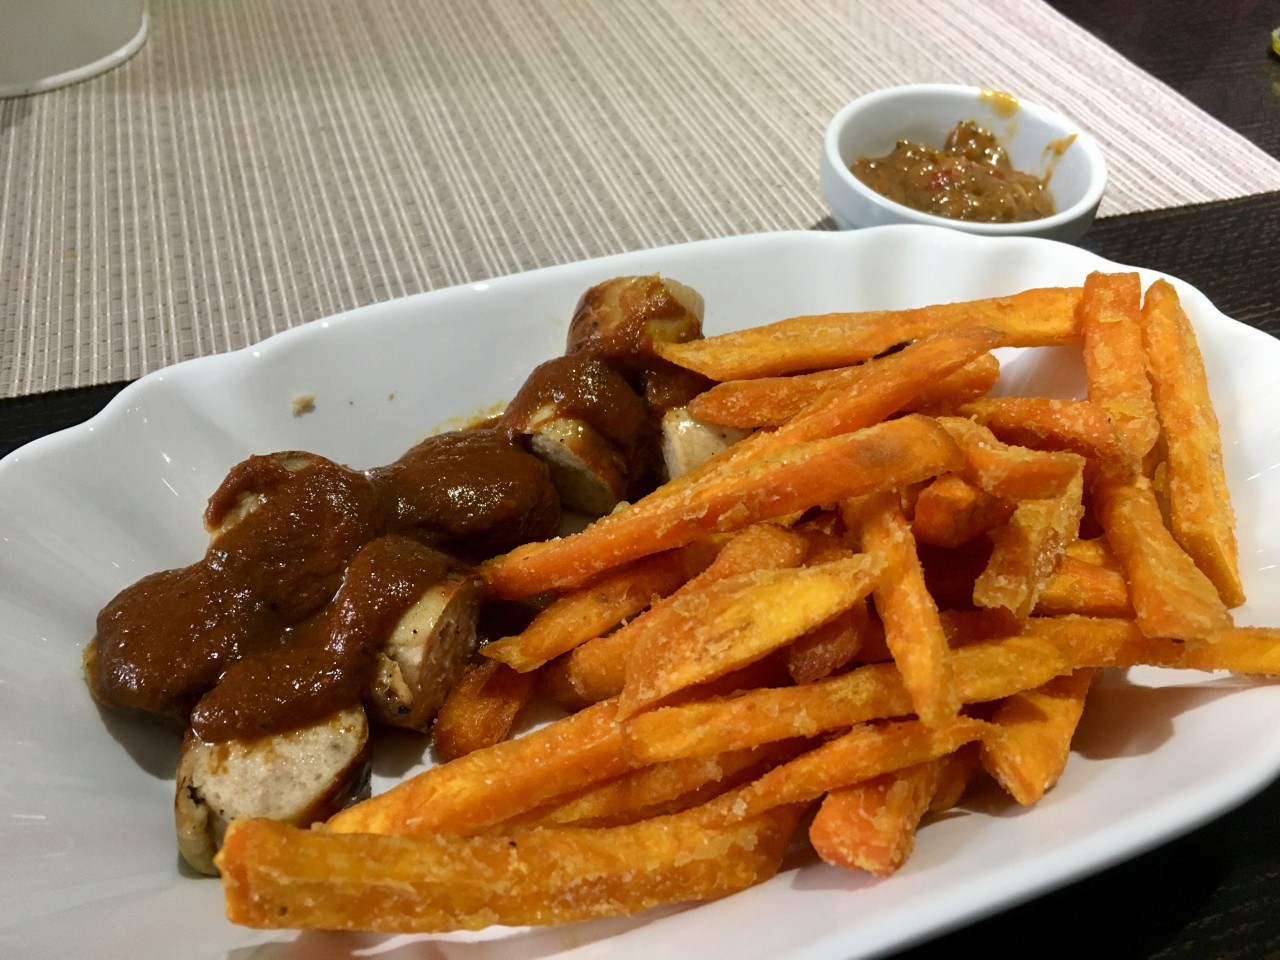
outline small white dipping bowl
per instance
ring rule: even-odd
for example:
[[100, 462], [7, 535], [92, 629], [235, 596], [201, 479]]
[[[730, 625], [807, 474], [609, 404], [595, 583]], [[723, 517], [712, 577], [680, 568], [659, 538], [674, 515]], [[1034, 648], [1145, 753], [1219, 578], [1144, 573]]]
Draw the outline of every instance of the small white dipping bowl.
[[[859, 97], [837, 113], [826, 129], [819, 180], [839, 229], [906, 223], [943, 226], [977, 235], [1042, 237], [1070, 242], [1079, 239], [1091, 225], [1106, 185], [1106, 161], [1096, 141], [1070, 120], [1056, 111], [977, 87], [940, 84], [918, 84], [885, 89]], [[859, 180], [848, 168], [859, 157], [880, 157], [890, 154], [899, 140], [918, 142], [940, 149], [956, 123], [969, 120], [990, 131], [1007, 151], [1013, 168], [1042, 177], [1050, 173], [1047, 189], [1054, 199], [1056, 213], [1048, 217], [1016, 223], [971, 222], [924, 213], [886, 198]], [[1074, 135], [1075, 139], [1064, 150], [1061, 145]]]

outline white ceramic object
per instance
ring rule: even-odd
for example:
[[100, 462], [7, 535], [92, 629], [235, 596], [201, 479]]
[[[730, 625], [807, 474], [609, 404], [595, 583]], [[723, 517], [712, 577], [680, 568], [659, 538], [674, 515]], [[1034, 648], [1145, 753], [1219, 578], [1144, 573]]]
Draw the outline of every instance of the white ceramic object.
[[[820, 182], [836, 223], [842, 229], [905, 223], [945, 227], [983, 236], [1031, 236], [1068, 241], [1076, 240], [1091, 226], [1106, 185], [1106, 160], [1096, 141], [1071, 120], [1051, 109], [1019, 100], [1011, 112], [1011, 98], [975, 87], [940, 84], [917, 84], [884, 89], [857, 98], [836, 114], [827, 127], [820, 164]], [[1052, 171], [1047, 188], [1054, 197], [1056, 213], [1047, 218], [1017, 223], [971, 223], [924, 213], [886, 198], [859, 180], [849, 169], [851, 163], [863, 156], [879, 157], [889, 154], [900, 139], [941, 147], [949, 131], [964, 120], [972, 120], [993, 133], [1008, 152], [1014, 169], [1042, 176]], [[1072, 135], [1076, 139], [1064, 150], [1054, 149]]]
[[[114, 593], [148, 572], [192, 562], [204, 550], [203, 503], [231, 466], [251, 453], [305, 448], [362, 468], [387, 462], [431, 430], [508, 400], [535, 364], [560, 353], [575, 300], [587, 287], [613, 276], [660, 271], [705, 295], [709, 333], [806, 313], [909, 306], [1009, 293], [1031, 286], [1079, 284], [1090, 270], [1115, 266], [1072, 245], [1020, 238], [993, 240], [927, 227], [888, 227], [875, 230], [765, 234], [631, 253], [383, 303], [291, 330], [253, 348], [173, 366], [127, 388], [90, 422], [30, 444], [0, 461], [0, 956], [37, 960], [90, 957], [96, 960], [309, 960], [377, 956], [492, 960], [627, 957], [841, 960], [883, 953], [993, 912], [1147, 849], [1246, 799], [1280, 773], [1280, 685], [1150, 668], [1112, 674], [1095, 690], [1064, 777], [1042, 802], [1026, 810], [988, 790], [922, 828], [910, 862], [883, 882], [799, 857], [767, 884], [720, 901], [559, 928], [455, 934], [412, 945], [412, 939], [251, 931], [225, 921], [218, 882], [184, 873], [175, 849], [172, 818], [176, 735], [98, 711], [80, 678], [80, 654], [98, 610]], [[1174, 280], [1199, 333], [1223, 432], [1226, 467], [1240, 521], [1242, 573], [1251, 603], [1236, 612], [1239, 623], [1280, 624], [1280, 445], [1272, 402], [1280, 385], [1280, 342], [1221, 315], [1197, 290]], [[1070, 395], [1081, 381], [1079, 352], [1061, 348], [1007, 352], [1002, 389]], [[398, 737], [394, 755], [378, 754], [375, 790], [423, 767]], [[313, 393], [314, 411], [295, 417], [292, 400]]]
[[13, 97], [38, 93], [74, 83], [105, 72], [130, 58], [144, 43], [148, 28], [148, 17], [145, 0], [0, 0], [0, 97]]

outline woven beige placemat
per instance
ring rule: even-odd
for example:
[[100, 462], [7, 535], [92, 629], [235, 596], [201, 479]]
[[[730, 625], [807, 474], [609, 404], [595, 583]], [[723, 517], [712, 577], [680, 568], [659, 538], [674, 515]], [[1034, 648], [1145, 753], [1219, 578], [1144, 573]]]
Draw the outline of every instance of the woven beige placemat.
[[1038, 1], [803, 0], [152, 0], [150, 36], [138, 56], [111, 73], [74, 87], [0, 104], [0, 397], [131, 378], [179, 360], [243, 346], [287, 327], [388, 298], [552, 264], [694, 239], [819, 225], [827, 215], [815, 174], [823, 128], [836, 109], [860, 92], [906, 81], [954, 81], [1003, 89], [1065, 109], [1103, 142], [1112, 170], [1103, 216], [1280, 189], [1280, 164]]

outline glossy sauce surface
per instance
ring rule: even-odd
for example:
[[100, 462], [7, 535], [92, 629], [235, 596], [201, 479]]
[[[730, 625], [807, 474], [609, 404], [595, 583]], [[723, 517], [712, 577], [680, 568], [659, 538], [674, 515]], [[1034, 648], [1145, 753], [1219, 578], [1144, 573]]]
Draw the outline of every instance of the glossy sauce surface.
[[86, 671], [95, 696], [108, 706], [191, 725], [208, 741], [250, 738], [304, 725], [359, 700], [372, 674], [375, 654], [400, 617], [426, 589], [460, 563], [452, 554], [477, 559], [559, 530], [559, 503], [544, 465], [496, 430], [445, 433], [425, 440], [389, 466], [361, 473], [312, 454], [291, 452], [250, 458], [235, 467], [210, 499], [205, 521], [214, 534], [202, 560], [187, 567], [151, 575], [120, 592], [100, 613]]

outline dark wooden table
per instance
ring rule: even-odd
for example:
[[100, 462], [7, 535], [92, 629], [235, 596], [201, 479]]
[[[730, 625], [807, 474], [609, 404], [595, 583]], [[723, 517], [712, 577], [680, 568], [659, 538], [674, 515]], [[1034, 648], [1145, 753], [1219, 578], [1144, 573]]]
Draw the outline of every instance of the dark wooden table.
[[[971, 947], [980, 954], [1007, 953], [1029, 957], [1238, 958], [1280, 957], [1280, 784], [1279, 780], [1243, 806], [1177, 840], [1095, 876], [900, 954], [903, 959], [961, 954]], [[1280, 158], [1280, 59], [1269, 51], [1269, 32], [1280, 23], [1280, 5], [1273, 0], [1150, 0], [1105, 4], [1092, 0], [1050, 0], [1053, 5], [1272, 154]], [[1100, 220], [1081, 245], [1109, 259], [1168, 272], [1202, 289], [1225, 314], [1280, 337], [1280, 192], [1240, 200]], [[0, 456], [39, 436], [88, 419], [125, 385], [113, 384], [0, 401]]]

